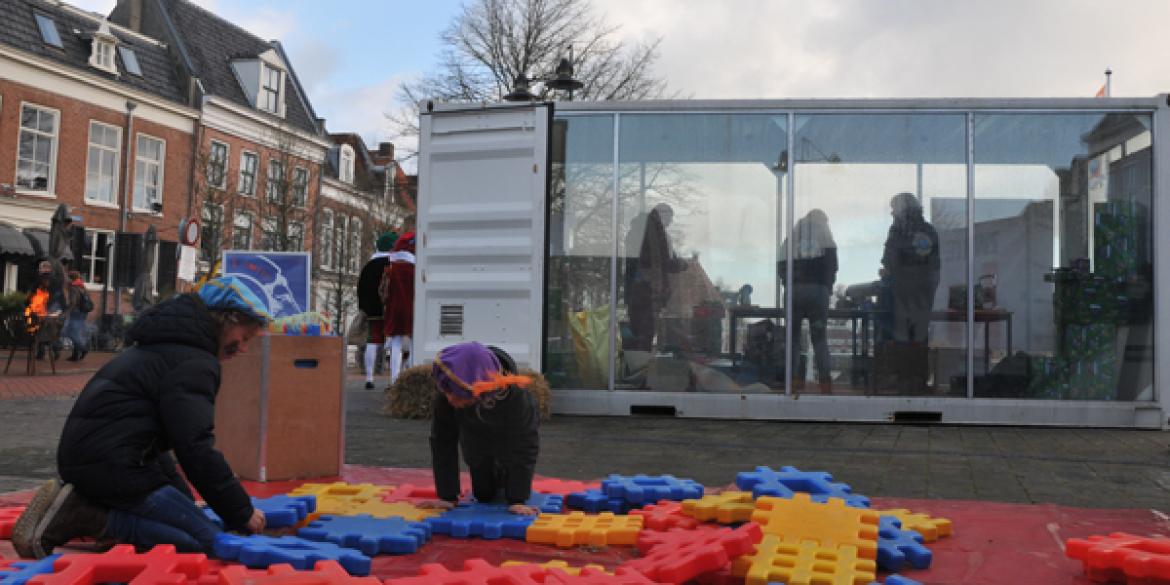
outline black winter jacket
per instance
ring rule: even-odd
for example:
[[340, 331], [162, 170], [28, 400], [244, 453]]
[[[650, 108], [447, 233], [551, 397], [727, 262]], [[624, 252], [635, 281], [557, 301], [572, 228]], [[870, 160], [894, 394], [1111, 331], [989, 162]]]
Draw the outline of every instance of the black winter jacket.
[[176, 473], [172, 450], [190, 483], [231, 529], [243, 526], [254, 512], [249, 498], [221, 453], [214, 446], [215, 399], [221, 382], [214, 320], [202, 301], [195, 295], [182, 295], [154, 306], [141, 314], [127, 334], [128, 348], [98, 371], [83, 389], [66, 421], [58, 448], [59, 475], [89, 499], [117, 509], [131, 509], [158, 488], [171, 484], [190, 497], [186, 482]]

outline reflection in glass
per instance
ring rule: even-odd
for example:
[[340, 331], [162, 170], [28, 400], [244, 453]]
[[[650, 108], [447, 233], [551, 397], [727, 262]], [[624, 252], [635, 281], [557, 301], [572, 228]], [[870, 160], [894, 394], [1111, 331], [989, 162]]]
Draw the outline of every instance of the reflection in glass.
[[552, 137], [552, 161], [550, 182], [548, 283], [546, 292], [547, 328], [545, 374], [554, 388], [605, 389], [609, 387], [611, 324], [611, 269], [615, 234], [613, 224], [613, 117], [608, 115], [566, 117], [555, 122]]
[[975, 271], [980, 277], [975, 295], [982, 306], [999, 307], [1013, 315], [1007, 339], [976, 340], [977, 362], [990, 365], [976, 373], [975, 396], [1041, 399], [1125, 400], [1152, 399], [1153, 362], [1151, 232], [1152, 165], [1149, 115], [1087, 113], [1083, 114], [978, 114], [975, 119]]
[[[935, 114], [825, 114], [796, 116], [794, 191], [796, 217], [824, 217], [824, 224], [831, 225], [832, 261], [826, 258], [810, 277], [805, 242], [793, 248], [791, 300], [793, 304], [792, 350], [794, 391], [803, 391], [807, 382], [814, 382], [819, 393], [966, 396], [966, 316], [967, 253], [966, 120], [965, 115]], [[788, 265], [780, 263], [776, 277], [781, 286], [787, 280]]]

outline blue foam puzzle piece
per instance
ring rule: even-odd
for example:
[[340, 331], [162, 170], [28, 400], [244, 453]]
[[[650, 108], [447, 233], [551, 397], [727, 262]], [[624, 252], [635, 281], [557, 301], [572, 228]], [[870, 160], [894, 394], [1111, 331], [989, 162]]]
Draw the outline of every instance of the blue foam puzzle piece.
[[0, 585], [24, 585], [30, 580], [37, 575], [53, 573], [54, 562], [62, 555], [54, 554], [36, 561], [17, 561], [6, 567], [0, 567]]
[[312, 570], [317, 562], [323, 560], [335, 560], [352, 575], [365, 576], [369, 574], [372, 560], [358, 551], [327, 542], [317, 542], [290, 536], [284, 536], [278, 538], [258, 535], [240, 536], [227, 533], [221, 533], [216, 536], [214, 551], [216, 557], [225, 560], [233, 560], [252, 568], [265, 568], [274, 564], [287, 563], [299, 570]]
[[434, 534], [444, 534], [456, 538], [465, 538], [478, 537], [490, 540], [505, 538], [524, 540], [528, 528], [535, 520], [536, 516], [525, 516], [513, 514], [507, 511], [506, 506], [493, 504], [462, 504], [436, 517], [432, 517], [425, 520]]
[[671, 475], [649, 476], [645, 475], [625, 476], [612, 474], [602, 482], [601, 490], [609, 497], [621, 499], [636, 504], [642, 505], [663, 500], [672, 500], [697, 499], [703, 497], [704, 487], [691, 479], [680, 479]]
[[900, 575], [894, 574], [896, 575], [890, 575], [886, 578], [885, 585], [924, 585], [920, 582]]
[[568, 507], [572, 509], [580, 510], [591, 513], [610, 512], [617, 514], [624, 514], [631, 510], [640, 506], [626, 501], [620, 498], [611, 498], [599, 489], [591, 489], [580, 492], [570, 493], [566, 500]]
[[[557, 494], [546, 494], [533, 492], [525, 504], [538, 509], [541, 513], [556, 514], [560, 513], [564, 510], [565, 502], [564, 496]], [[472, 496], [467, 503], [476, 504], [480, 503]], [[484, 505], [501, 505], [505, 507], [507, 505], [492, 502]]]
[[[267, 498], [251, 498], [252, 503], [255, 508], [264, 512], [266, 528], [284, 528], [294, 526], [306, 518], [308, 514], [316, 510], [315, 496], [297, 496], [279, 495]], [[221, 518], [209, 507], [204, 507], [203, 512], [217, 527], [224, 528], [224, 524]]]
[[364, 514], [355, 516], [343, 516], [323, 515], [297, 532], [298, 536], [309, 540], [331, 542], [343, 547], [356, 549], [369, 556], [380, 554], [408, 554], [416, 552], [431, 536], [431, 528], [424, 522], [410, 522], [400, 517], [377, 518]]
[[790, 498], [797, 492], [810, 494], [813, 501], [824, 503], [830, 498], [839, 498], [845, 500], [847, 506], [858, 508], [870, 508], [869, 497], [852, 493], [852, 488], [847, 484], [833, 481], [832, 475], [826, 472], [805, 472], [791, 466], [784, 466], [778, 471], [761, 465], [751, 472], [741, 472], [737, 474], [736, 484], [739, 489], [752, 492], [754, 498], [768, 496]]
[[878, 568], [889, 571], [897, 571], [902, 569], [907, 562], [915, 569], [927, 569], [932, 563], [932, 551], [923, 544], [923, 537], [916, 531], [901, 529], [901, 523], [896, 517], [887, 515], [879, 517], [879, 524], [878, 547], [876, 561]]

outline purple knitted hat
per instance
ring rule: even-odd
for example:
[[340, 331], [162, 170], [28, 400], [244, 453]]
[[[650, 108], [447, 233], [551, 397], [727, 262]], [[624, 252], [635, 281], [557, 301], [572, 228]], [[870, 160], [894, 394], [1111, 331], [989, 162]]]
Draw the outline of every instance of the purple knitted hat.
[[473, 399], [477, 397], [472, 391], [470, 387], [478, 382], [488, 381], [500, 375], [501, 366], [493, 352], [479, 342], [468, 342], [444, 348], [436, 357], [432, 372], [440, 391], [465, 399]]

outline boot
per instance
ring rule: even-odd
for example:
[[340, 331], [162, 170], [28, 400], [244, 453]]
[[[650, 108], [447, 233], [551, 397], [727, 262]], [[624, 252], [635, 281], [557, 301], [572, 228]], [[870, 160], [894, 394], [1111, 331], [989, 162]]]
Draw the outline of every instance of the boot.
[[36, 530], [41, 521], [61, 490], [62, 485], [57, 479], [46, 481], [37, 491], [28, 505], [17, 521], [13, 528], [12, 541], [17, 554], [24, 558], [35, 558], [33, 543]]
[[51, 554], [55, 548], [77, 538], [85, 537], [100, 538], [105, 530], [107, 515], [105, 510], [89, 503], [79, 494], [74, 491], [72, 484], [66, 484], [59, 489], [52, 503], [44, 513], [32, 534], [31, 543], [22, 543], [22, 547], [31, 544], [32, 555], [39, 559]]

